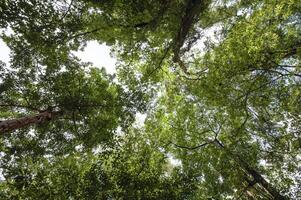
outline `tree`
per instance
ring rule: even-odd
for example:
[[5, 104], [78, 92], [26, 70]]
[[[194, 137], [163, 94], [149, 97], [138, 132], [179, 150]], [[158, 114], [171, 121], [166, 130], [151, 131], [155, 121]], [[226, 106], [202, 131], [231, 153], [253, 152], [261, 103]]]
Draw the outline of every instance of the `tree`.
[[[236, 154], [248, 165], [243, 165], [244, 171], [249, 171], [247, 166], [251, 166], [257, 172], [271, 175], [267, 177], [270, 182], [277, 184], [278, 192], [269, 191], [267, 196], [261, 198], [270, 198], [281, 199], [280, 190], [288, 192], [287, 188], [293, 186], [292, 182], [298, 183], [291, 174], [296, 174], [298, 164], [290, 159], [284, 161], [283, 157], [292, 157], [298, 150], [298, 136], [293, 130], [298, 130], [288, 121], [289, 116], [294, 116], [292, 121], [296, 121], [295, 111], [291, 112], [287, 105], [298, 105], [295, 87], [300, 85], [297, 49], [299, 48], [299, 26], [294, 23], [301, 20], [295, 16], [299, 3], [284, 2], [277, 4], [282, 10], [271, 14], [276, 5], [272, 2], [264, 2], [260, 8], [252, 8], [250, 17], [243, 17], [230, 26], [219, 43], [208, 46], [208, 52], [195, 59], [191, 67], [199, 68], [200, 73], [193, 76], [186, 76], [180, 75], [172, 76], [164, 83], [161, 97], [155, 108], [158, 113], [151, 116], [151, 129], [165, 134], [165, 144], [171, 140], [175, 147], [186, 147], [175, 154], [187, 164], [187, 170], [195, 169], [197, 177], [204, 177], [207, 195], [223, 198], [240, 190], [242, 182], [246, 182], [246, 188], [250, 189], [249, 183], [245, 179], [246, 175], [239, 172], [233, 173], [233, 161], [237, 162]], [[226, 153], [211, 145], [205, 148], [202, 144], [206, 144], [216, 137], [214, 133], [222, 127], [219, 140], [228, 148]], [[290, 165], [290, 170], [280, 171], [274, 169], [281, 164]], [[288, 143], [280, 147], [280, 140]], [[257, 195], [263, 195], [264, 191], [258, 190]], [[242, 194], [248, 195], [247, 190], [243, 190]], [[287, 24], [291, 20], [295, 22], [291, 24]], [[279, 179], [284, 180], [279, 185]], [[287, 66], [291, 70], [284, 70]], [[193, 149], [198, 153], [191, 153]], [[297, 194], [290, 194], [296, 198]], [[265, 165], [259, 164], [266, 161]], [[287, 103], [293, 98], [293, 102]], [[284, 146], [290, 149], [288, 152]], [[254, 181], [250, 186], [254, 187]], [[158, 124], [162, 124], [159, 129]], [[289, 129], [287, 124], [291, 124]], [[269, 190], [267, 185], [265, 190]]]
[[[184, 170], [186, 170], [199, 180], [200, 188], [199, 194], [216, 199], [229, 197], [236, 198], [242, 195], [246, 195], [249, 189], [256, 188], [254, 195], [259, 195], [259, 199], [271, 198], [280, 199], [285, 199], [274, 186], [262, 177], [262, 169], [259, 162], [260, 158], [260, 146], [246, 134], [241, 126], [240, 121], [233, 123], [234, 119], [228, 119], [227, 114], [221, 115], [215, 111], [210, 112], [197, 104], [186, 98], [177, 96], [177, 98], [165, 100], [165, 101], [152, 116], [148, 124], [151, 134], [156, 134], [156, 137], [161, 147], [171, 152], [175, 155], [182, 161]], [[239, 142], [234, 140], [239, 138]]]
[[[84, 99], [73, 96], [82, 92], [85, 97], [94, 97], [82, 82], [94, 83], [93, 79], [99, 79], [97, 71], [86, 73], [77, 63], [70, 52], [84, 46], [87, 41], [94, 40], [112, 46], [113, 52], [118, 59], [118, 80], [120, 85], [106, 81], [109, 92], [99, 92], [97, 100], [108, 96], [116, 97], [116, 101], [124, 103], [116, 113], [133, 113], [138, 110], [147, 112], [145, 127], [131, 133], [136, 136], [143, 135], [145, 142], [133, 139], [133, 146], [138, 146], [139, 156], [131, 156], [129, 160], [134, 159], [152, 158], [152, 151], [175, 157], [181, 163], [179, 169], [186, 179], [183, 185], [190, 181], [195, 189], [193, 196], [176, 196], [182, 199], [234, 199], [298, 199], [301, 193], [296, 189], [300, 183], [300, 77], [300, 3], [296, 0], [217, 1], [213, 0], [155, 1], [126, 1], [122, 0], [106, 1], [57, 1], [64, 6], [48, 1], [44, 4], [40, 1], [8, 1], [2, 2], [0, 7], [4, 14], [0, 22], [1, 27], [9, 27], [14, 31], [14, 35], [2, 34], [12, 50], [12, 65], [15, 69], [7, 73], [1, 87], [10, 92], [5, 94], [2, 101], [11, 106], [22, 105], [18, 109], [19, 113], [31, 114], [29, 106], [48, 112], [65, 112], [64, 116], [77, 115], [79, 130], [84, 133], [96, 124], [103, 122], [103, 118], [97, 118], [90, 123], [80, 114], [82, 110], [73, 109], [94, 102], [100, 102], [93, 99]], [[163, 186], [154, 179], [165, 171], [154, 163], [161, 163], [157, 161], [145, 167], [146, 175], [133, 178], [133, 174], [127, 172], [136, 170], [136, 162], [125, 163], [129, 154], [137, 149], [121, 146], [121, 152], [127, 152], [116, 157], [110, 152], [116, 168], [121, 167], [120, 173], [115, 174], [112, 179], [102, 185], [115, 185], [111, 191], [115, 198], [124, 198], [132, 192], [136, 198], [159, 198], [154, 191]], [[53, 129], [60, 127], [53, 122], [51, 126], [40, 123], [36, 131], [51, 135]], [[13, 149], [9, 145], [21, 142], [24, 149], [32, 149], [25, 145], [28, 138], [20, 140], [10, 136], [11, 142], [4, 142], [4, 148]], [[123, 120], [117, 120], [116, 114], [107, 113], [113, 120], [106, 123], [115, 128], [123, 125]], [[69, 127], [60, 129], [60, 135], [67, 130], [77, 136], [77, 130], [70, 125], [76, 120], [68, 120]], [[21, 96], [8, 88], [18, 85], [31, 92], [21, 92]], [[98, 140], [88, 134], [82, 134], [92, 139], [89, 146], [97, 146], [104, 138]], [[141, 196], [140, 186], [149, 183], [147, 196]], [[84, 115], [93, 116], [99, 114], [99, 109], [88, 110]], [[11, 116], [12, 112], [5, 108], [1, 115]], [[18, 168], [22, 168], [22, 162], [10, 161]], [[127, 138], [129, 131], [122, 130], [121, 138]], [[101, 131], [96, 128], [91, 132], [98, 136]], [[116, 140], [112, 140], [111, 148], [117, 148]], [[43, 90], [40, 94], [36, 91], [36, 85]], [[64, 80], [71, 80], [70, 89]], [[60, 147], [66, 152], [67, 147], [60, 143]], [[82, 83], [73, 82], [81, 76]], [[121, 182], [123, 176], [131, 181]], [[32, 104], [25, 103], [27, 98], [31, 99]], [[86, 140], [80, 137], [84, 144], [89, 144]], [[7, 174], [13, 167], [7, 166]], [[100, 91], [98, 87], [91, 86], [96, 91]], [[203, 47], [198, 47], [199, 42], [203, 42]], [[59, 142], [58, 138], [53, 138], [53, 142]], [[41, 74], [35, 69], [43, 69]], [[14, 154], [8, 151], [5, 156]], [[68, 152], [74, 152], [75, 146]], [[21, 15], [25, 20], [19, 20]], [[81, 153], [88, 152], [82, 149]], [[42, 95], [46, 91], [47, 96]]]
[[82, 199], [168, 199], [183, 199], [193, 194], [193, 184], [189, 178], [185, 180], [185, 176], [178, 169], [168, 168], [168, 164], [164, 154], [148, 144], [142, 134], [133, 133], [139, 130], [132, 129], [128, 135], [118, 140], [120, 147], [113, 150], [107, 150], [94, 154], [87, 154], [83, 155], [75, 153], [64, 157], [60, 157], [50, 160], [41, 157], [37, 163], [28, 158], [23, 160], [23, 164], [11, 170], [7, 177], [6, 182], [0, 184], [1, 189], [0, 196], [4, 199], [24, 198], [43, 199], [65, 199], [69, 198]]

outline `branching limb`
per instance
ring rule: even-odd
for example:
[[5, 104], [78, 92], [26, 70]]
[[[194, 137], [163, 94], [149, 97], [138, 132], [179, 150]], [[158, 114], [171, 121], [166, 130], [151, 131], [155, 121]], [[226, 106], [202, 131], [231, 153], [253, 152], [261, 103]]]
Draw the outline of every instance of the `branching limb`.
[[169, 142], [175, 146], [175, 147], [189, 150], [193, 150], [198, 149], [202, 147], [204, 147], [208, 145], [213, 143], [215, 141], [208, 141], [210, 142], [206, 142], [202, 144], [195, 146], [191, 147], [187, 146], [179, 145], [172, 142]]

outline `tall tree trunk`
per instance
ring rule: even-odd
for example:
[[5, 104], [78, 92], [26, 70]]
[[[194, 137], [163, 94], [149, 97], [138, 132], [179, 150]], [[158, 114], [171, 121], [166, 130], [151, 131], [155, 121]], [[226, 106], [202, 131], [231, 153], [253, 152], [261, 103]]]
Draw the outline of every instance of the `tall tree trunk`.
[[62, 112], [60, 111], [44, 111], [36, 115], [24, 117], [16, 119], [7, 120], [3, 121], [0, 122], [0, 133], [6, 133], [22, 128], [29, 126], [29, 125], [38, 124], [55, 119], [56, 118], [61, 115], [62, 115]]
[[234, 153], [225, 147], [220, 141], [216, 140], [215, 139], [217, 146], [218, 146], [222, 148], [230, 155], [234, 158], [234, 159], [247, 174], [253, 178], [254, 183], [258, 183], [259, 184], [267, 191], [272, 195], [275, 200], [289, 200], [289, 198], [280, 194], [280, 192], [271, 184], [256, 170], [253, 168], [238, 155]]
[[183, 17], [182, 15], [180, 26], [179, 24], [179, 29], [174, 39], [173, 52], [174, 56], [173, 57], [173, 61], [178, 64], [185, 74], [190, 75], [185, 64], [181, 59], [181, 49], [183, 46], [190, 32], [194, 25], [197, 21], [200, 14], [206, 7], [205, 1], [199, 0], [188, 0], [185, 7], [182, 12], [183, 12]]
[[245, 166], [246, 170], [247, 171], [249, 175], [251, 175], [255, 182], [258, 183], [273, 196], [275, 200], [288, 200], [289, 198], [282, 195], [278, 192], [276, 188], [275, 188], [268, 182], [265, 179], [258, 171], [253, 169], [248, 166]]

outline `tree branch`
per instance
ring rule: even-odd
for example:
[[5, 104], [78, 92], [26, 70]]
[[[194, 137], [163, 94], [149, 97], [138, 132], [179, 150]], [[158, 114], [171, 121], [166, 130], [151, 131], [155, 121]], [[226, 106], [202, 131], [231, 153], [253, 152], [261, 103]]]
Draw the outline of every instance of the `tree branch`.
[[180, 145], [176, 144], [172, 142], [169, 143], [173, 144], [175, 147], [189, 150], [194, 150], [199, 148], [204, 147], [208, 145], [213, 143], [215, 141], [208, 141], [210, 142], [206, 142], [202, 144], [192, 147]]

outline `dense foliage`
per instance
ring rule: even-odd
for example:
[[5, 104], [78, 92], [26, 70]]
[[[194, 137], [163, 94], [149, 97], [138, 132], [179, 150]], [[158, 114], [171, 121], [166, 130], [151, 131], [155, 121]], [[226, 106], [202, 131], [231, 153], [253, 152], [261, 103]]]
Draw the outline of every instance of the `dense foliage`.
[[[300, 134], [301, 110], [301, 1], [294, 0], [96, 0], [68, 1], [64, 0], [5, 0], [0, 2], [0, 19], [1, 37], [11, 50], [9, 66], [0, 61], [0, 118], [0, 142], [2, 179], [0, 195], [2, 199], [301, 199], [301, 138]], [[82, 61], [72, 53], [83, 48], [91, 40], [109, 45], [117, 61], [117, 75], [107, 75], [105, 71]], [[146, 115], [145, 124], [137, 126], [135, 116], [142, 113]]]

